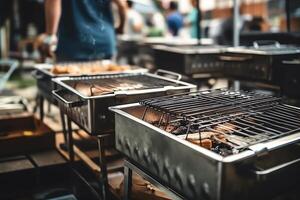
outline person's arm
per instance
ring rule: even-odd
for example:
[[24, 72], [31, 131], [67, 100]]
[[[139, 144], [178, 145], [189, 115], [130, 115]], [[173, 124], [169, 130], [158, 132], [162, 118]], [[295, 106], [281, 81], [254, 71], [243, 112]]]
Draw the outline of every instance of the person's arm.
[[58, 41], [57, 36], [58, 28], [61, 15], [61, 0], [45, 0], [45, 22], [46, 28], [45, 26], [46, 31], [45, 33], [39, 36], [37, 40], [40, 41], [41, 45], [39, 45], [39, 48], [42, 56], [42, 60], [45, 60], [47, 56], [48, 57], [54, 57], [54, 53]]
[[61, 0], [45, 0], [45, 10], [46, 28], [46, 34], [51, 35], [56, 35], [58, 30], [59, 23], [61, 15]]
[[119, 33], [123, 33], [123, 31], [125, 23], [126, 18], [125, 7], [124, 2], [121, 1], [123, 0], [113, 0], [113, 1], [116, 5], [118, 9], [119, 17], [120, 20], [118, 21], [120, 22], [117, 28], [116, 27], [116, 32]]

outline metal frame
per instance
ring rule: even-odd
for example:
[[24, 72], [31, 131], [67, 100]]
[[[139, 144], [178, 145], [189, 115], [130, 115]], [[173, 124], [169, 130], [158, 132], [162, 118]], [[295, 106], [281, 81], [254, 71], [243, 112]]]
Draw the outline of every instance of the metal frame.
[[[73, 133], [72, 126], [72, 122], [67, 116], [67, 129], [64, 129], [63, 131], [65, 142], [67, 145], [68, 153], [69, 157], [68, 162], [69, 160], [69, 165], [73, 172], [85, 183], [93, 194], [99, 199], [104, 197], [105, 200], [106, 198], [106, 193], [102, 193], [102, 196], [95, 190], [75, 168], [74, 165], [75, 157], [74, 146]], [[65, 118], [64, 114], [61, 113], [63, 122], [64, 125], [65, 123]], [[71, 174], [71, 178], [72, 180], [72, 176]], [[102, 186], [101, 184], [100, 187]]]
[[[101, 189], [101, 195], [97, 194], [95, 195], [100, 196], [101, 196], [101, 199], [106, 200], [108, 196], [108, 173], [106, 160], [105, 153], [105, 148], [102, 146], [104, 139], [111, 136], [111, 134], [107, 134], [105, 135], [101, 135], [97, 136], [98, 141], [99, 161], [99, 165], [100, 169], [99, 174], [99, 186]], [[74, 142], [72, 125], [72, 121], [68, 116], [61, 112], [61, 117], [63, 126], [68, 125], [63, 130], [64, 138], [68, 148], [69, 162], [71, 168], [74, 173], [78, 175], [82, 179], [84, 179], [79, 172], [75, 169], [74, 164], [76, 154], [74, 150]], [[94, 194], [96, 192], [95, 191], [91, 185], [86, 181], [84, 181]], [[66, 122], [65, 120], [66, 117]]]
[[184, 198], [168, 187], [166, 186], [162, 183], [154, 178], [145, 171], [144, 170], [140, 168], [132, 162], [130, 162], [127, 158], [124, 163], [124, 200], [130, 200], [131, 198], [132, 177], [132, 171], [136, 172], [139, 175], [159, 189], [169, 196], [171, 199], [176, 200], [183, 200]]
[[[117, 95], [129, 95], [142, 94], [149, 93], [162, 92], [174, 89], [177, 90], [186, 89], [190, 89], [190, 88], [195, 86], [195, 85], [177, 80], [172, 79], [161, 76], [155, 74], [145, 73], [139, 73], [133, 74], [135, 73], [131, 73], [127, 75], [130, 76], [135, 76], [133, 75], [142, 76], [146, 76], [158, 79], [158, 80], [162, 80], [170, 82], [176, 84], [180, 84], [180, 86], [176, 86], [172, 87], [168, 86], [160, 88], [152, 89], [133, 90], [121, 91], [117, 91], [112, 94], [109, 94], [97, 96], [86, 96], [78, 92], [77, 90], [70, 86], [63, 81], [74, 80], [78, 81], [82, 80], [86, 80], [86, 77], [80, 78], [82, 77], [69, 77], [57, 78], [53, 79], [53, 81], [64, 88], [65, 88], [77, 95], [83, 99], [88, 99], [86, 100], [93, 99], [97, 99], [102, 98], [113, 97]], [[94, 76], [87, 76], [92, 79], [103, 78], [105, 79], [107, 77], [104, 75], [98, 75]], [[118, 74], [120, 75], [113, 74], [111, 78], [116, 78], [113, 76], [126, 76], [123, 74]], [[173, 71], [171, 75], [175, 74]]]

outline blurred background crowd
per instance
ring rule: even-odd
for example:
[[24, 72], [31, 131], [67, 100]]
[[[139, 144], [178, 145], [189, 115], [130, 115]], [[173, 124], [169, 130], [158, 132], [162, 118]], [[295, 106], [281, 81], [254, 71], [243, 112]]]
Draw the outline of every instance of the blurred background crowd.
[[[197, 38], [197, 0], [125, 0], [123, 2], [126, 7], [127, 20], [123, 34], [132, 37], [139, 37], [143, 36], [154, 37], [172, 37], [193, 38]], [[39, 57], [38, 51], [35, 51], [37, 45], [35, 39], [39, 34], [43, 33], [45, 28], [44, 7], [44, 0], [1, 0], [0, 4], [1, 50], [1, 55], [3, 56], [31, 58], [35, 59]], [[255, 31], [270, 32], [282, 32], [286, 31], [285, 1], [281, 0], [242, 0], [240, 8], [241, 19], [240, 26], [241, 32], [251, 32]], [[219, 44], [231, 44], [232, 30], [232, 12], [233, 0], [215, 0], [205, 1], [203, 0], [199, 2], [201, 12], [199, 16], [201, 22], [200, 37], [205, 38], [211, 38]], [[291, 27], [292, 31], [300, 31], [300, 12], [299, 1], [290, 1]], [[115, 23], [118, 23], [116, 19]]]

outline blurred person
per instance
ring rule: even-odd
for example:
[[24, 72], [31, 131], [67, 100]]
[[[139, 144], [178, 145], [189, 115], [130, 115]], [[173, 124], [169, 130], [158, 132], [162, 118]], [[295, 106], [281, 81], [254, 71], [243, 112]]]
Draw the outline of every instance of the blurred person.
[[252, 18], [246, 21], [245, 20], [245, 24], [242, 30], [243, 31], [247, 32], [247, 31], [249, 32], [254, 31], [258, 31], [258, 32], [262, 31], [262, 25], [264, 21], [265, 20], [261, 17], [253, 16], [254, 17], [250, 17]]
[[168, 14], [166, 19], [169, 30], [173, 36], [178, 36], [179, 34], [180, 29], [182, 28], [184, 23], [183, 22], [183, 16], [179, 13], [178, 9], [178, 5], [177, 2], [173, 1], [171, 1], [169, 5]]
[[167, 29], [165, 21], [164, 15], [158, 11], [159, 12], [155, 12], [152, 17], [152, 20], [151, 18], [154, 27], [161, 31], [162, 35], [164, 35], [164, 34]]
[[163, 12], [163, 8], [162, 1], [158, 0], [154, 0], [153, 2], [154, 2], [156, 9], [157, 10], [153, 13], [151, 15], [146, 22], [147, 25], [149, 30], [148, 31], [147, 36], [152, 37], [160, 37], [164, 36], [167, 29], [166, 21], [165, 16], [161, 13]]
[[197, 31], [198, 27], [197, 22], [198, 24], [198, 16], [197, 1], [195, 0], [190, 0], [191, 6], [192, 4], [192, 9], [189, 13], [185, 22], [186, 25], [190, 27], [190, 34], [191, 38], [196, 38], [198, 37], [198, 33]]
[[[234, 26], [234, 11], [232, 8], [231, 12], [231, 16], [223, 20], [222, 24], [220, 26], [220, 32], [218, 36], [217, 35], [217, 40], [218, 44], [225, 45], [232, 45], [233, 43], [233, 36], [234, 30], [233, 32]], [[248, 26], [247, 23], [252, 20], [252, 16], [248, 14], [244, 14], [241, 6], [239, 12], [240, 15], [237, 21], [237, 26], [239, 33], [247, 29], [248, 28], [254, 28], [256, 29], [258, 27], [246, 27]]]
[[[54, 48], [57, 43], [56, 57], [58, 61], [80, 61], [104, 59], [109, 59], [116, 53], [116, 45], [115, 32], [121, 33], [123, 29], [125, 20], [125, 8], [121, 1], [123, 0], [67, 0], [45, 0], [46, 33], [39, 38], [42, 40], [41, 51], [47, 56], [54, 56]], [[119, 25], [115, 31], [111, 6], [111, 2], [115, 3], [118, 8], [120, 21]]]
[[142, 35], [142, 32], [144, 27], [144, 23], [143, 16], [133, 8], [134, 4], [135, 3], [131, 0], [127, 0], [127, 13], [126, 11], [127, 16], [124, 31], [124, 33], [131, 36], [138, 36]]
[[160, 16], [155, 13], [151, 16], [151, 17], [146, 20], [147, 32], [146, 36], [149, 37], [163, 37], [165, 35], [166, 29], [164, 25], [163, 21], [165, 21], [164, 17], [162, 15]]

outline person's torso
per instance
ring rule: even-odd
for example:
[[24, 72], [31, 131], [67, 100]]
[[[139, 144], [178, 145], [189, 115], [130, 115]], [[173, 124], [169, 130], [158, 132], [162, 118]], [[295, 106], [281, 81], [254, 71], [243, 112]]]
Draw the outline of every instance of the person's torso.
[[173, 35], [177, 36], [179, 31], [183, 26], [183, 18], [180, 13], [176, 12], [174, 12], [170, 14], [167, 18], [167, 20], [168, 26]]
[[111, 0], [62, 0], [62, 14], [59, 29], [59, 40], [57, 53], [59, 58], [66, 60], [89, 60], [102, 59], [111, 56], [115, 50], [115, 36], [111, 6]]

